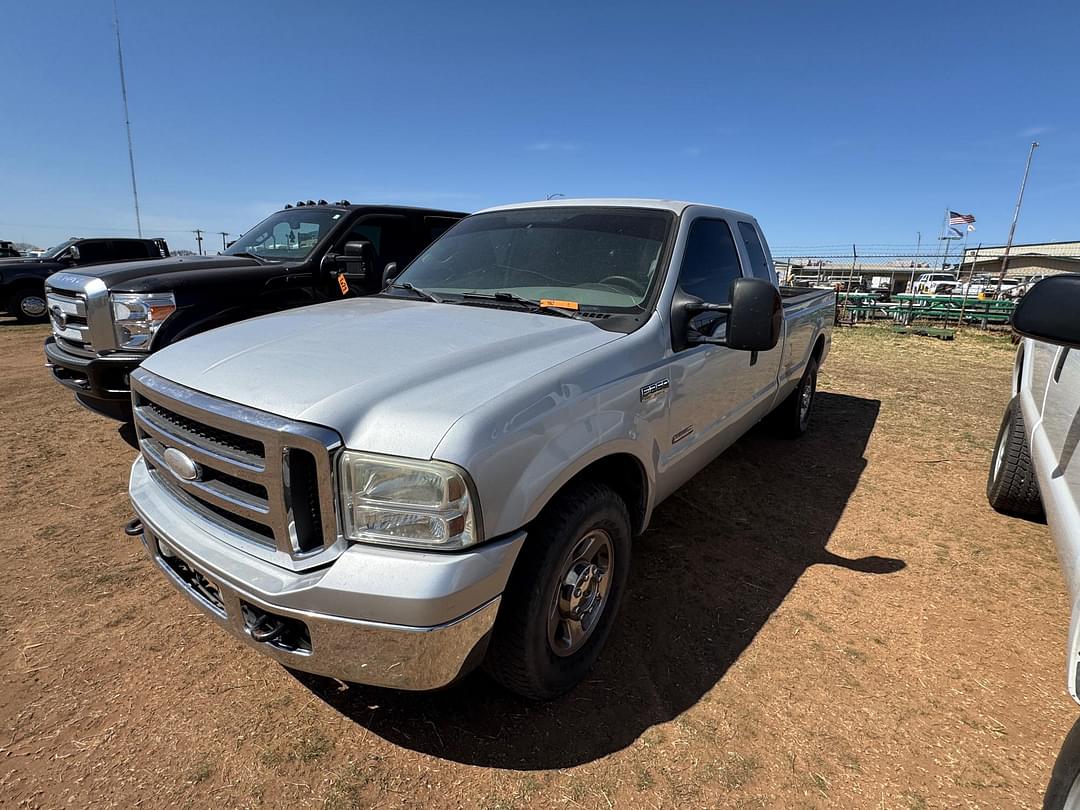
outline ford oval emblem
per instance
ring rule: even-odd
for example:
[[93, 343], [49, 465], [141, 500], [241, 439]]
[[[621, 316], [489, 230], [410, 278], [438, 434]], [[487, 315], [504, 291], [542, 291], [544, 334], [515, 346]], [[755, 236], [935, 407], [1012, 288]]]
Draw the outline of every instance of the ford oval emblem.
[[178, 478], [188, 481], [195, 481], [199, 479], [202, 471], [198, 464], [181, 451], [175, 448], [169, 448], [164, 451], [163, 458], [168, 467]]

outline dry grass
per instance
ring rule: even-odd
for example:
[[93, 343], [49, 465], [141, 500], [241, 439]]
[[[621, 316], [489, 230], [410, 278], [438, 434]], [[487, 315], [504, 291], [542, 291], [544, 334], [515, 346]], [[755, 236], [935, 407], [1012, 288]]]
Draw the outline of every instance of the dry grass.
[[565, 700], [542, 707], [519, 703], [479, 675], [442, 694], [406, 695], [293, 676], [224, 636], [158, 577], [120, 527], [130, 515], [124, 488], [131, 452], [111, 424], [78, 409], [40, 367], [44, 329], [0, 325], [0, 428], [4, 575], [0, 600], [4, 689], [0, 694], [0, 804], [15, 807], [476, 807], [480, 808], [615, 807], [1036, 807], [1058, 745], [1075, 714], [1061, 679], [1068, 605], [1045, 528], [1004, 518], [989, 511], [982, 491], [989, 452], [1008, 391], [1012, 348], [1005, 339], [965, 334], [949, 343], [861, 328], [837, 333], [811, 435], [791, 444], [755, 430], [662, 507], [639, 546], [620, 624], [594, 676]]

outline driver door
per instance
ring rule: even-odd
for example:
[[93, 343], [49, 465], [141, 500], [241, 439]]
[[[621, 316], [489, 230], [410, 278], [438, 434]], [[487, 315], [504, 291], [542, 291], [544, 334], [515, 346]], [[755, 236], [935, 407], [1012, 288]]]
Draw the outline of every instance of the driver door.
[[[751, 353], [714, 345], [693, 345], [674, 354], [670, 364], [669, 444], [666, 449], [667, 463], [673, 470], [672, 483], [677, 486], [737, 438], [744, 428], [751, 398], [744, 378], [752, 359]], [[683, 292], [709, 303], [728, 304], [730, 283], [744, 274], [730, 222], [719, 218], [698, 218], [690, 224], [677, 283]], [[690, 325], [705, 336], [722, 337], [726, 329], [726, 315], [706, 312], [694, 316]]]

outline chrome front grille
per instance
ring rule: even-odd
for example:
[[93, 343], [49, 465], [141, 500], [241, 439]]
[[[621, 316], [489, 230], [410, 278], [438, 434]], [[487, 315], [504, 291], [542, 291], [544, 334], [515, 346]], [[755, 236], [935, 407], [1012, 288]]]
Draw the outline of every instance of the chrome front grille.
[[[222, 539], [253, 554], [297, 571], [330, 562], [346, 545], [337, 530], [334, 463], [341, 438], [332, 430], [286, 419], [199, 393], [139, 369], [131, 374], [134, 417], [140, 448], [152, 476], [183, 505], [223, 528]], [[170, 448], [194, 462], [195, 476], [181, 477], [165, 457]]]
[[52, 330], [57, 339], [61, 340], [73, 348], [91, 350], [91, 345], [87, 315], [87, 303], [85, 294], [58, 290], [49, 290], [46, 296]]

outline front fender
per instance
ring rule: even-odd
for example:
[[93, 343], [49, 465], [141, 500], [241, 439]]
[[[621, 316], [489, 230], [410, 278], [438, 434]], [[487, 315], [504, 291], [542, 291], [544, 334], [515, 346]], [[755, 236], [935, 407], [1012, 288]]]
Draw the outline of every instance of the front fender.
[[445, 435], [432, 457], [457, 464], [468, 471], [476, 485], [486, 536], [495, 537], [517, 530], [532, 520], [567, 482], [595, 461], [622, 453], [634, 458], [646, 475], [645, 523], [653, 505], [661, 439], [667, 432], [667, 393], [642, 400], [642, 387], [667, 378], [667, 361], [658, 357], [647, 328], [538, 375], [513, 396], [505, 395], [462, 417]]

